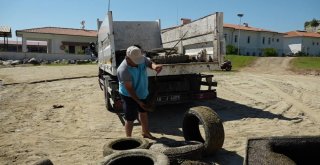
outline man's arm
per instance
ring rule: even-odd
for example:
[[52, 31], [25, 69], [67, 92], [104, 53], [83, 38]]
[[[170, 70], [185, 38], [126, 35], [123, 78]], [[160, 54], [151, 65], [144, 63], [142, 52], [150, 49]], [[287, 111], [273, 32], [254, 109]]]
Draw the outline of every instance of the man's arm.
[[140, 107], [146, 110], [146, 105], [141, 101], [140, 100], [137, 95], [132, 85], [132, 82], [128, 81], [123, 83], [125, 84], [124, 85], [125, 87], [132, 99], [138, 103]]
[[150, 65], [149, 63], [148, 67], [154, 70], [158, 73], [160, 73], [162, 69], [162, 65], [156, 64], [154, 62], [150, 61]]

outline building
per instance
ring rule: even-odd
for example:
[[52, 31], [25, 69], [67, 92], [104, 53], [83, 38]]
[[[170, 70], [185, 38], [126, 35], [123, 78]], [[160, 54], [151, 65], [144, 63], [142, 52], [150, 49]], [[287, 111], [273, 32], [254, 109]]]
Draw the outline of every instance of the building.
[[8, 45], [9, 43], [8, 38], [11, 38], [12, 36], [11, 31], [11, 27], [5, 26], [0, 26], [0, 37], [3, 37], [3, 41], [0, 45], [0, 51], [4, 51], [8, 49]]
[[[232, 45], [237, 48], [240, 47], [240, 54], [243, 55], [248, 55], [259, 56], [263, 55], [263, 50], [266, 48], [271, 48], [275, 49], [278, 55], [282, 55], [283, 53], [283, 39], [284, 33], [281, 33], [263, 29], [251, 27], [246, 24], [243, 26], [232, 24], [224, 24], [224, 29], [223, 31], [226, 44], [227, 45]], [[240, 30], [240, 35], [239, 33]]]
[[19, 30], [16, 31], [16, 37], [22, 37], [22, 52], [28, 52], [32, 51], [27, 47], [27, 41], [45, 41], [47, 44], [47, 53], [54, 54], [63, 54], [67, 53], [72, 54], [84, 54], [85, 50], [91, 42], [97, 42], [97, 31], [93, 30], [79, 29], [66, 28], [56, 27], [41, 27], [43, 28], [38, 28]]
[[285, 54], [293, 54], [302, 53], [308, 55], [313, 55], [320, 56], [320, 34], [318, 33], [309, 32], [303, 31], [290, 31], [292, 32], [287, 32], [285, 36], [284, 37], [284, 48]]

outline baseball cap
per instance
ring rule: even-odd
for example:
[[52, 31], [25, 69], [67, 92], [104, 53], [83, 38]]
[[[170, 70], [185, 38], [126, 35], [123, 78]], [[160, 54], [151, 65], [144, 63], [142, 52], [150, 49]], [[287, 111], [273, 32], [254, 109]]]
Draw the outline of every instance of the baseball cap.
[[128, 49], [127, 47], [126, 56], [129, 58], [136, 64], [142, 64], [144, 61], [144, 56], [143, 56], [141, 51], [138, 47], [134, 46], [130, 46]]

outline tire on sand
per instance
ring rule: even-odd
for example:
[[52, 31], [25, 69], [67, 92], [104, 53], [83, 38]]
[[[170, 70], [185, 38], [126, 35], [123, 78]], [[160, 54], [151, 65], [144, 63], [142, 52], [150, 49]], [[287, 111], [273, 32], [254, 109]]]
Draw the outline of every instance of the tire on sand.
[[169, 160], [167, 156], [161, 153], [157, 153], [150, 150], [144, 149], [134, 149], [130, 150], [114, 153], [108, 156], [104, 157], [104, 159], [98, 164], [103, 165], [117, 165], [134, 164], [141, 165], [139, 164], [148, 165], [169, 165]]
[[40, 160], [33, 164], [34, 165], [53, 165], [52, 161], [49, 159], [43, 159], [41, 160]]
[[[200, 107], [192, 107], [185, 115], [183, 121], [183, 134], [186, 141], [199, 141], [203, 143], [204, 143], [204, 147], [203, 154], [206, 155], [210, 155], [215, 153], [218, 149], [222, 148], [224, 141], [224, 130], [221, 119], [220, 118], [215, 111], [208, 107], [202, 106], [198, 106]], [[199, 127], [201, 123], [203, 125], [205, 137], [203, 138], [200, 132], [200, 131]]]
[[134, 149], [148, 149], [150, 145], [149, 146], [149, 141], [143, 138], [133, 137], [126, 137], [124, 138], [119, 138], [108, 141], [103, 147], [103, 155], [104, 157], [116, 152], [124, 151]]
[[169, 159], [171, 163], [175, 164], [178, 162], [177, 161], [189, 159], [192, 160], [196, 160], [201, 159], [202, 154], [203, 150], [203, 143], [195, 141], [175, 141], [167, 142], [163, 141], [165, 142], [157, 143], [153, 144], [149, 149], [158, 153], [162, 153], [166, 155]]

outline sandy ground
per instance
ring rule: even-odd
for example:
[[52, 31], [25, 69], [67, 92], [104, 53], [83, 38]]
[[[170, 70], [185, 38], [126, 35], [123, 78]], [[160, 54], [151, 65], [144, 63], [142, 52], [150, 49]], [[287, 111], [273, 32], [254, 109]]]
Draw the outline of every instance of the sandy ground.
[[[48, 67], [49, 66], [2, 68], [0, 70], [0, 95], [0, 164], [6, 165], [19, 164], [31, 164], [41, 158], [50, 158], [54, 164], [94, 164], [102, 158], [102, 147], [108, 140], [124, 136], [124, 128], [116, 115], [105, 110], [103, 95], [97, 83], [97, 66], [91, 65], [83, 65], [81, 66], [70, 66]], [[177, 140], [183, 140], [181, 125], [184, 112], [191, 106], [205, 105], [210, 107], [218, 113], [223, 121], [226, 136], [223, 148], [214, 156], [206, 158], [206, 161], [222, 164], [242, 164], [244, 158], [247, 139], [252, 137], [281, 136], [320, 135], [320, 76], [297, 75], [287, 70], [290, 58], [262, 58], [251, 67], [238, 72], [221, 72], [215, 73], [215, 78], [218, 82], [218, 99], [210, 101], [197, 102], [190, 105], [163, 107], [159, 108], [156, 112], [150, 113], [150, 124], [151, 130], [156, 137]], [[134, 129], [133, 134], [140, 137], [141, 126], [137, 125]], [[65, 107], [56, 110], [51, 106], [59, 104]], [[51, 82], [42, 82], [42, 80], [55, 80]], [[73, 79], [62, 79], [76, 77]]]

